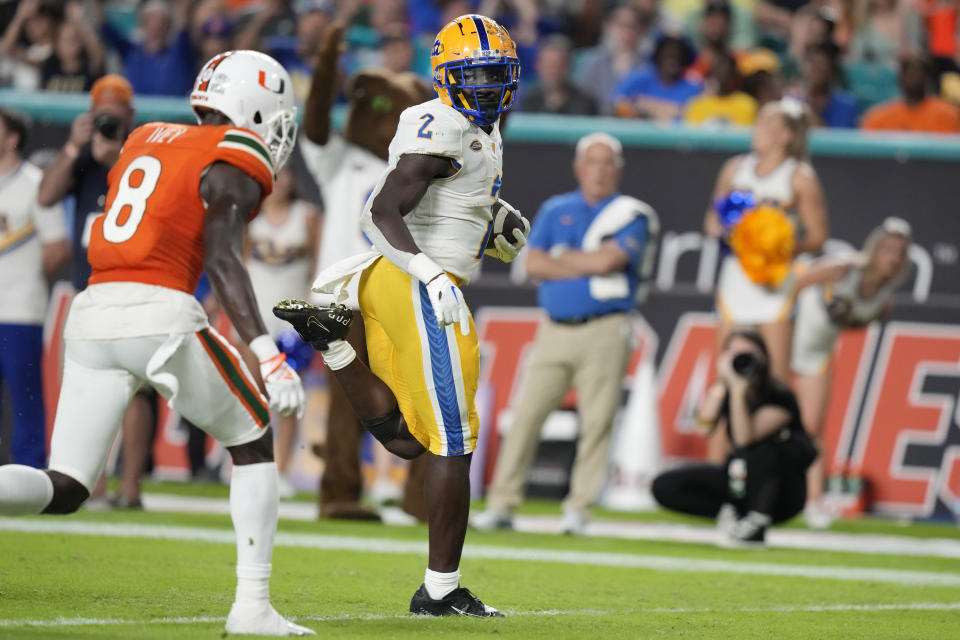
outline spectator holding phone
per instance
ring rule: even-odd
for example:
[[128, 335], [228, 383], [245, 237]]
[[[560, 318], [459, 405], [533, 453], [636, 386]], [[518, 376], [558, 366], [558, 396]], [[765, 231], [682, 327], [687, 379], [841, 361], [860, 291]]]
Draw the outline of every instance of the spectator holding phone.
[[695, 515], [716, 518], [723, 537], [722, 543], [728, 546], [754, 546], [764, 544], [766, 528], [792, 518], [803, 509], [806, 496], [806, 470], [818, 453], [804, 430], [796, 397], [790, 389], [770, 375], [767, 348], [760, 334], [753, 330], [736, 329], [729, 334], [717, 359], [717, 380], [709, 389], [698, 407], [698, 421], [715, 429], [724, 429], [731, 443], [731, 451], [723, 465], [698, 464], [663, 473], [655, 479], [652, 488], [655, 499], [666, 508]]

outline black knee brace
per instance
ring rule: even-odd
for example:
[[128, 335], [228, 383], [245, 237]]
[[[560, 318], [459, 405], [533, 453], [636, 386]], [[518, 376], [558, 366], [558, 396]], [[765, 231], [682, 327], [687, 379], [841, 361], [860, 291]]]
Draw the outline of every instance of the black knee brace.
[[403, 418], [399, 410], [395, 410], [388, 415], [367, 420], [361, 420], [362, 425], [380, 442], [385, 446], [389, 443], [397, 438], [399, 434]]

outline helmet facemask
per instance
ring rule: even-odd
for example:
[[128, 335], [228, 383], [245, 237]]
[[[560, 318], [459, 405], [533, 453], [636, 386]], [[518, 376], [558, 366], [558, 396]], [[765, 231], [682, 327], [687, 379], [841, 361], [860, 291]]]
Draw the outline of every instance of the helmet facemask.
[[253, 127], [254, 131], [261, 134], [269, 150], [274, 162], [275, 169], [279, 171], [288, 159], [294, 147], [296, 141], [297, 125], [296, 119], [297, 107], [291, 107], [290, 109], [278, 112], [263, 125]]
[[480, 126], [491, 126], [501, 114], [511, 109], [515, 101], [519, 80], [520, 65], [516, 58], [500, 56], [487, 57], [453, 61], [438, 66], [436, 72], [436, 81], [439, 89], [448, 91], [452, 107]]

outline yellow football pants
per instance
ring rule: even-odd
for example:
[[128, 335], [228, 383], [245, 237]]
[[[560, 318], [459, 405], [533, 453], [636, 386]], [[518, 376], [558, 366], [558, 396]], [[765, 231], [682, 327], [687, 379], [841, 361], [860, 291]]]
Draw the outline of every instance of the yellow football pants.
[[387, 384], [396, 397], [401, 411], [413, 436], [433, 454], [445, 456], [469, 455], [475, 447], [479, 426], [475, 403], [479, 374], [479, 351], [476, 329], [471, 317], [469, 334], [463, 337], [457, 324], [439, 329], [425, 285], [385, 259], [381, 258], [363, 272], [359, 285], [359, 304], [363, 316], [371, 371]]

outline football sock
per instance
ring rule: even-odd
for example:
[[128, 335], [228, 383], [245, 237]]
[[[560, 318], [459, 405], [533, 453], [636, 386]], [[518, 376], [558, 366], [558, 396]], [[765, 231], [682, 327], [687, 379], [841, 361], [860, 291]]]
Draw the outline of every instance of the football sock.
[[230, 488], [230, 511], [237, 538], [237, 601], [268, 601], [272, 551], [278, 518], [278, 477], [276, 464], [271, 462], [233, 466]]
[[322, 358], [329, 368], [333, 371], [345, 368], [357, 357], [354, 348], [345, 340], [340, 339], [330, 342], [326, 350], [321, 351]]
[[456, 589], [459, 585], [460, 574], [459, 569], [448, 573], [436, 572], [427, 568], [425, 572], [424, 584], [428, 594], [431, 599], [438, 600], [443, 598]]
[[16, 515], [39, 514], [50, 504], [54, 494], [54, 487], [48, 475], [44, 471], [28, 466], [11, 464], [0, 466], [0, 514], [11, 516]]

